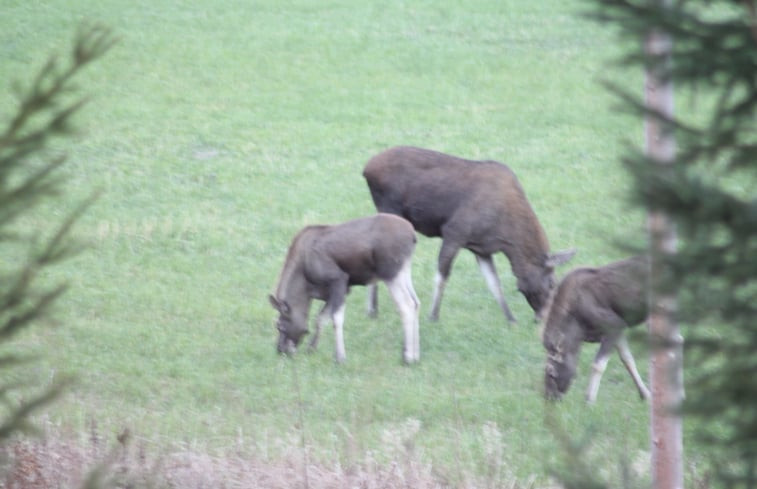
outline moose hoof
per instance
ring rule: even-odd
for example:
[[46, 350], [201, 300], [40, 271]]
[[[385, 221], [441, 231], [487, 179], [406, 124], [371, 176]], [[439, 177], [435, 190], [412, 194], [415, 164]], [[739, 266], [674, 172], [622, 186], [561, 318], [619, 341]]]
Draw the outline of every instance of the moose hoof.
[[556, 403], [562, 401], [562, 397], [561, 394], [557, 393], [546, 392], [544, 395], [545, 402], [546, 401], [550, 403]]
[[420, 358], [420, 353], [418, 352], [403, 352], [403, 360], [405, 364], [410, 364], [419, 362]]

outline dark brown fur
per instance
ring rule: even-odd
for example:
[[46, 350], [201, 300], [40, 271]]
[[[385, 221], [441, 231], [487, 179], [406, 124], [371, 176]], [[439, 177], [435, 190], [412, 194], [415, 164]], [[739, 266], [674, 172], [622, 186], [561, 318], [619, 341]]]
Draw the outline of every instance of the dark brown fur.
[[[502, 296], [492, 259], [493, 254], [501, 251], [508, 257], [520, 290], [538, 316], [544, 306], [554, 285], [553, 270], [556, 265], [568, 260], [572, 254], [559, 257], [550, 255], [547, 238], [515, 174], [505, 165], [492, 161], [472, 161], [425, 149], [410, 147], [394, 147], [374, 156], [366, 165], [363, 173], [378, 211], [397, 214], [410, 221], [418, 232], [430, 237], [441, 237], [443, 241], [438, 260], [439, 281], [445, 282], [450, 274], [452, 263], [460, 248], [468, 249], [476, 255], [486, 277], [485, 268], [491, 267], [493, 277], [489, 286], [509, 320], [514, 320]], [[436, 319], [441, 298], [441, 290], [435, 296], [432, 318]]]
[[[308, 313], [312, 299], [318, 299], [326, 302], [319, 315], [316, 332], [311, 342], [311, 347], [315, 348], [321, 326], [328, 317], [332, 317], [337, 333], [337, 361], [344, 361], [344, 352], [341, 334], [345, 298], [352, 285], [365, 285], [378, 281], [387, 282], [398, 303], [407, 335], [409, 327], [417, 329], [417, 318], [414, 324], [408, 324], [413, 308], [417, 317], [418, 302], [410, 280], [410, 263], [416, 240], [416, 236], [411, 224], [405, 220], [391, 214], [378, 214], [374, 216], [354, 220], [334, 226], [308, 226], [297, 234], [290, 245], [280, 277], [275, 296], [270, 297], [271, 303], [279, 313], [277, 327], [279, 331], [278, 351], [283, 353], [293, 351], [307, 332]], [[406, 344], [406, 361], [415, 361], [412, 351], [408, 352]]]
[[567, 391], [576, 372], [580, 347], [583, 342], [600, 343], [600, 348], [596, 356], [587, 396], [589, 401], [593, 401], [610, 352], [617, 347], [643, 398], [648, 396], [648, 392], [640, 381], [633, 360], [625, 346], [623, 335], [626, 328], [640, 324], [647, 318], [646, 282], [648, 261], [643, 257], [634, 257], [595, 268], [577, 268], [568, 273], [558, 286], [547, 311], [542, 340], [548, 355], [545, 373], [545, 395], [552, 400], [558, 398]]

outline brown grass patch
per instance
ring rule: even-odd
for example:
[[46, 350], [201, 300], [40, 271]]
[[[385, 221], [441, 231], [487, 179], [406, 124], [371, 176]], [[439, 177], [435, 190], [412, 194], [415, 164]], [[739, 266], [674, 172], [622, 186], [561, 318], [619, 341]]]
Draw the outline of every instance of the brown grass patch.
[[472, 477], [464, 477], [465, 481], [450, 481], [439, 471], [424, 463], [409, 449], [396, 454], [393, 460], [378, 463], [368, 452], [346, 468], [337, 461], [332, 465], [313, 463], [301, 447], [292, 447], [291, 454], [280, 460], [267, 460], [254, 453], [245, 453], [245, 449], [234, 447], [224, 453], [212, 454], [189, 450], [153, 453], [140, 441], [126, 431], [105, 440], [93, 425], [90, 435], [78, 437], [53, 428], [46, 428], [40, 436], [19, 439], [0, 447], [0, 489], [37, 489], [94, 487], [203, 489], [207, 488], [330, 489], [356, 489], [411, 488], [418, 489], [494, 487], [515, 488], [533, 487], [532, 483], [522, 485], [513, 480], [503, 485], [501, 479], [493, 486], [491, 480], [476, 480]]

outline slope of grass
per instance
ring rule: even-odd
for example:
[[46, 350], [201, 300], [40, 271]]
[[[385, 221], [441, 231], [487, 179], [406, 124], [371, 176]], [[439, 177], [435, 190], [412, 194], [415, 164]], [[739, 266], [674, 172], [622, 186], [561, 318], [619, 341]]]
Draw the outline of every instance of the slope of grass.
[[[162, 447], [201, 446], [211, 450], [232, 446], [240, 436], [271, 460], [299, 445], [301, 434], [313, 457], [348, 464], [368, 452], [391, 460], [393, 443], [411, 447], [451, 481], [501, 465], [520, 480], [544, 476], [559, 454], [541, 396], [543, 355], [538, 329], [503, 256], [496, 259], [518, 326], [507, 327], [468, 252], [457, 258], [438, 324], [422, 320], [422, 363], [409, 369], [400, 364], [401, 328], [386, 291], [382, 289], [380, 318], [368, 321], [364, 313], [365, 291], [354, 289], [348, 300], [346, 330], [347, 364], [334, 366], [332, 331], [324, 331], [319, 352], [288, 359], [274, 355], [274, 312], [268, 303], [292, 235], [305, 224], [337, 222], [374, 212], [360, 170], [369, 157], [390, 145], [413, 144], [463, 156], [507, 162], [518, 174], [555, 250], [576, 247], [580, 251], [571, 265], [604, 263], [621, 255], [613, 241], [638, 239], [644, 217], [626, 205], [627, 178], [617, 161], [624, 139], [638, 140], [641, 124], [618, 112], [597, 81], [606, 76], [640, 87], [639, 74], [611, 72], [606, 63], [617, 50], [609, 32], [581, 18], [574, 2], [481, 1], [473, 5], [453, 1], [391, 2], [185, 2], [50, 0], [34, 6], [27, 2], [5, 2], [0, 47], [0, 80], [26, 80], [83, 20], [96, 20], [116, 29], [121, 44], [86, 74], [92, 101], [80, 116], [82, 137], [68, 146], [69, 207], [98, 187], [104, 194], [78, 225], [78, 235], [93, 248], [50, 274], [50, 281], [69, 280], [72, 288], [59, 307], [60, 327], [36, 331], [27, 341], [46, 355], [40, 378], [76, 374], [78, 386], [49, 413], [54, 422], [81, 430], [93, 419], [113, 433], [127, 426], [142, 442]], [[610, 470], [648, 448], [647, 411], [616, 358], [610, 363], [595, 406], [585, 406], [582, 396], [593, 348], [586, 348], [574, 389], [554, 410], [557, 422], [581, 438], [594, 433], [589, 454]], [[420, 237], [414, 264], [414, 282], [427, 313], [439, 241]], [[61, 218], [64, 206], [40, 215], [40, 229]], [[0, 113], [10, 113], [14, 98], [0, 96]], [[640, 350], [636, 361], [646, 371], [646, 357]], [[502, 445], [491, 455], [491, 436]]]

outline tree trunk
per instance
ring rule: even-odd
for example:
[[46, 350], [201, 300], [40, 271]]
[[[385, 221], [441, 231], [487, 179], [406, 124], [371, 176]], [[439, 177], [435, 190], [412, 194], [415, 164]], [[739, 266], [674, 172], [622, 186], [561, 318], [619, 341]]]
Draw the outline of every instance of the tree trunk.
[[[677, 242], [675, 226], [666, 213], [650, 208], [648, 218], [651, 257], [650, 274], [649, 318], [648, 325], [652, 348], [650, 365], [651, 407], [651, 419], [650, 423], [653, 488], [658, 489], [683, 489], [683, 469], [682, 420], [677, 410], [683, 398], [682, 371], [682, 339], [675, 317], [677, 302], [675, 293], [664, 285], [665, 258], [676, 253]], [[651, 111], [645, 118], [645, 144], [647, 156], [658, 165], [672, 165], [675, 158], [675, 143], [671, 127], [664, 119], [673, 117], [673, 85], [668, 75], [671, 55], [672, 41], [668, 34], [653, 30], [648, 35], [645, 42], [646, 54], [656, 56], [646, 71], [645, 99], [647, 108]]]

